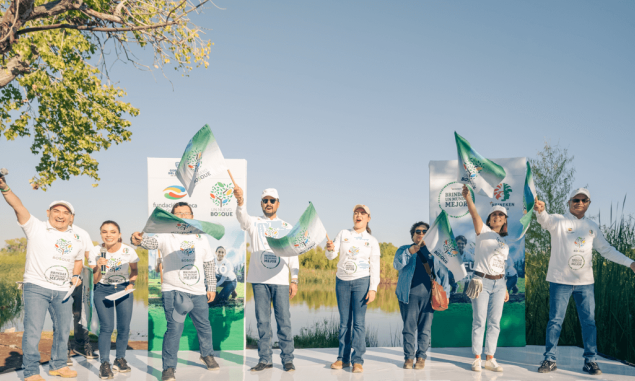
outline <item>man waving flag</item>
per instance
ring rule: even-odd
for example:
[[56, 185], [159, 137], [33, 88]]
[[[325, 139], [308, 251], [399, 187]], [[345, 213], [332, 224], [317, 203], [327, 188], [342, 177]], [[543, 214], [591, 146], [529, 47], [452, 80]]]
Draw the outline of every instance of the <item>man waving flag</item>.
[[192, 196], [196, 184], [204, 180], [226, 175], [228, 170], [225, 160], [216, 140], [209, 126], [205, 124], [194, 136], [189, 142], [182, 157], [176, 172], [176, 176], [186, 189], [188, 196]]
[[281, 238], [276, 238], [266, 237], [268, 245], [275, 255], [282, 257], [289, 257], [301, 255], [314, 248], [322, 241], [326, 238], [326, 231], [321, 221], [318, 216], [312, 203], [308, 207], [300, 218], [299, 222], [290, 230], [288, 234]]
[[184, 220], [158, 207], [156, 207], [146, 224], [143, 230], [144, 233], [192, 234], [207, 234], [219, 240], [224, 236], [225, 230], [223, 225], [191, 219]]
[[474, 150], [473, 150], [468, 141], [455, 132], [455, 137], [457, 148], [459, 165], [458, 178], [457, 183], [468, 184], [473, 188], [475, 192], [479, 192], [491, 198], [494, 196], [494, 189], [506, 176], [505, 170], [499, 165], [490, 160], [486, 159]]
[[430, 228], [429, 228], [423, 239], [431, 254], [436, 257], [451, 271], [456, 282], [468, 275], [462, 263], [452, 229], [450, 225], [448, 216], [445, 211], [441, 211]]

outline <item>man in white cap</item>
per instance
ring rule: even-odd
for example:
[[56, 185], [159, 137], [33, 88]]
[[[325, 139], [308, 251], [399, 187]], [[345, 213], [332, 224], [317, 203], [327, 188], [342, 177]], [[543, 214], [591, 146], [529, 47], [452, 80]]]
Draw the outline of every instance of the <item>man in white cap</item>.
[[[206, 237], [198, 234], [158, 234], [148, 236], [141, 232], [134, 232], [131, 238], [131, 243], [149, 250], [159, 250], [162, 256], [162, 300], [167, 326], [162, 345], [162, 381], [174, 381], [178, 357], [179, 344], [184, 327], [185, 317], [188, 313], [197, 332], [200, 349], [200, 360], [210, 371], [220, 368], [213, 355], [212, 331], [209, 319], [209, 305], [216, 297], [216, 286], [214, 254]], [[173, 205], [171, 213], [178, 217], [186, 220], [194, 217], [191, 206], [185, 202], [178, 202]], [[204, 281], [201, 272], [201, 267], [204, 273]]]
[[6, 201], [14, 210], [19, 224], [27, 237], [26, 260], [23, 284], [24, 316], [24, 332], [22, 342], [24, 374], [25, 381], [45, 380], [39, 375], [40, 357], [38, 347], [47, 311], [52, 316], [54, 336], [49, 365], [49, 375], [67, 378], [77, 376], [77, 372], [70, 369], [66, 365], [69, 335], [72, 316], [73, 297], [64, 298], [72, 285], [78, 286], [82, 283], [79, 277], [83, 266], [84, 244], [78, 234], [73, 231], [71, 223], [75, 212], [72, 205], [65, 201], [54, 201], [47, 211], [48, 220], [45, 222], [33, 217], [6, 183], [5, 178], [0, 175], [0, 191]]
[[607, 242], [597, 224], [584, 216], [591, 202], [590, 193], [586, 188], [580, 188], [573, 191], [568, 202], [569, 210], [565, 215], [549, 214], [545, 211], [545, 205], [543, 201], [536, 200], [534, 209], [537, 213], [537, 219], [541, 226], [551, 233], [551, 255], [546, 279], [550, 284], [550, 305], [549, 322], [547, 326], [545, 359], [537, 372], [546, 373], [556, 370], [556, 350], [569, 299], [573, 295], [581, 324], [585, 362], [583, 370], [593, 375], [600, 375], [601, 371], [596, 361], [597, 350], [596, 339], [594, 284], [592, 264], [592, 248], [608, 260], [629, 267], [635, 272], [635, 262], [619, 252]]
[[[250, 371], [260, 371], [273, 367], [272, 360], [272, 344], [271, 307], [272, 301], [278, 330], [277, 334], [281, 351], [281, 359], [285, 371], [294, 371], [293, 358], [294, 345], [290, 319], [289, 302], [297, 293], [299, 266], [299, 261], [297, 257], [278, 257], [271, 250], [267, 242], [266, 237], [276, 238], [285, 236], [293, 227], [277, 217], [277, 212], [280, 202], [277, 190], [272, 188], [266, 189], [262, 192], [261, 203], [263, 215], [259, 217], [253, 217], [248, 215], [244, 201], [243, 189], [235, 185], [234, 192], [238, 205], [236, 214], [243, 230], [247, 231], [250, 236], [252, 251], [247, 279], [252, 285], [255, 303], [255, 310], [259, 337], [258, 346], [259, 362]], [[291, 285], [288, 281], [291, 274]]]

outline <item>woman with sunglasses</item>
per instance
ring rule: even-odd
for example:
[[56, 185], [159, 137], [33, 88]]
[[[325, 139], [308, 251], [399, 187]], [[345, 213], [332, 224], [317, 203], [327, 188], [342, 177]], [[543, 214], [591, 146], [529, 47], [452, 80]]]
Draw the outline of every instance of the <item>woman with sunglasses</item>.
[[[426, 246], [423, 238], [429, 228], [428, 224], [424, 222], [417, 222], [410, 228], [410, 233], [413, 244], [401, 246], [397, 251], [394, 258], [393, 266], [399, 273], [396, 293], [403, 322], [403, 327], [404, 369], [424, 369], [426, 357], [426, 353], [430, 345], [433, 314], [431, 292], [432, 285], [430, 276], [425, 268], [424, 264], [427, 263], [437, 282], [444, 288], [446, 295], [450, 295], [451, 288], [447, 268], [431, 255]], [[413, 362], [416, 354], [416, 363]], [[417, 335], [415, 339], [415, 330]]]
[[[103, 241], [102, 245], [94, 247], [89, 258], [89, 265], [93, 266], [94, 302], [99, 319], [100, 329], [98, 344], [101, 365], [99, 371], [99, 378], [104, 379], [113, 379], [113, 373], [109, 362], [111, 345], [111, 336], [115, 327], [115, 309], [117, 321], [116, 357], [112, 369], [122, 373], [132, 371], [125, 359], [125, 354], [128, 342], [133, 306], [133, 294], [129, 293], [113, 301], [105, 298], [117, 292], [132, 290], [138, 274], [137, 263], [139, 259], [134, 248], [122, 243], [119, 225], [113, 221], [105, 221], [100, 228], [101, 237]], [[106, 250], [102, 257], [102, 249]]]
[[[371, 234], [371, 230], [368, 225], [371, 218], [369, 207], [359, 204], [354, 207], [353, 222], [354, 228], [340, 231], [334, 241], [327, 240], [325, 256], [331, 261], [340, 254], [336, 275], [336, 293], [340, 318], [339, 347], [337, 361], [331, 365], [332, 370], [350, 366], [351, 360], [353, 364], [353, 373], [363, 373], [363, 361], [362, 357], [366, 350], [365, 335], [365, 315], [368, 303], [373, 302], [380, 280], [380, 250], [378, 241]], [[355, 350], [351, 359], [351, 349]]]
[[505, 277], [506, 261], [509, 254], [509, 248], [504, 239], [507, 234], [507, 212], [504, 207], [496, 205], [491, 208], [485, 224], [478, 213], [470, 192], [465, 184], [462, 192], [472, 219], [476, 235], [476, 246], [474, 258], [474, 270], [473, 275], [465, 294], [472, 299], [473, 314], [472, 335], [472, 348], [475, 359], [472, 364], [472, 371], [481, 372], [481, 353], [483, 349], [483, 339], [486, 321], [487, 323], [487, 334], [485, 342], [485, 349], [486, 361], [483, 367], [488, 370], [502, 372], [503, 368], [497, 364], [494, 355], [500, 330], [500, 321], [502, 314], [504, 302], [509, 300]]

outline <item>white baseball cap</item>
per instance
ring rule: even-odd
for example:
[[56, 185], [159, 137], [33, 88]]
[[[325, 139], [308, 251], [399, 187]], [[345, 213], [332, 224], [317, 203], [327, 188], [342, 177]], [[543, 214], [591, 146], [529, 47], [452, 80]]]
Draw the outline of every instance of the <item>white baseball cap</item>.
[[58, 201], [55, 201], [49, 205], [49, 210], [53, 208], [55, 206], [60, 205], [64, 206], [69, 209], [72, 215], [76, 214], [73, 207], [69, 202], [62, 200]]
[[580, 194], [584, 194], [585, 195], [590, 199], [591, 198], [590, 193], [586, 188], [577, 188], [579, 189], [575, 189], [570, 195], [569, 200], [573, 199], [576, 195]]
[[502, 206], [498, 205], [494, 205], [491, 209], [488, 215], [488, 218], [493, 212], [497, 211], [502, 212], [507, 218], [508, 214], [506, 208]]
[[265, 189], [262, 194], [261, 199], [264, 199], [264, 197], [268, 196], [272, 197], [276, 199], [279, 199], [278, 191], [276, 189], [272, 188], [267, 188], [269, 189]]
[[368, 206], [361, 204], [356, 204], [353, 210], [354, 212], [358, 209], [361, 208], [366, 211], [366, 212], [370, 217], [370, 210]]

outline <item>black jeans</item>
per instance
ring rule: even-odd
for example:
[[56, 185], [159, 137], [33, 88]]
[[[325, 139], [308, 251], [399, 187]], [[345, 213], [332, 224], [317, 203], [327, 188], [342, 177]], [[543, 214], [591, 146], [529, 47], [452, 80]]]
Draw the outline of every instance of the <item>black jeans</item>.
[[[80, 348], [84, 348], [89, 342], [89, 334], [88, 330], [84, 328], [81, 324], [82, 293], [83, 286], [75, 288], [72, 295], [73, 299], [72, 309], [73, 315], [74, 331], [74, 335], [75, 347]], [[68, 348], [69, 356], [73, 347], [69, 335]]]

